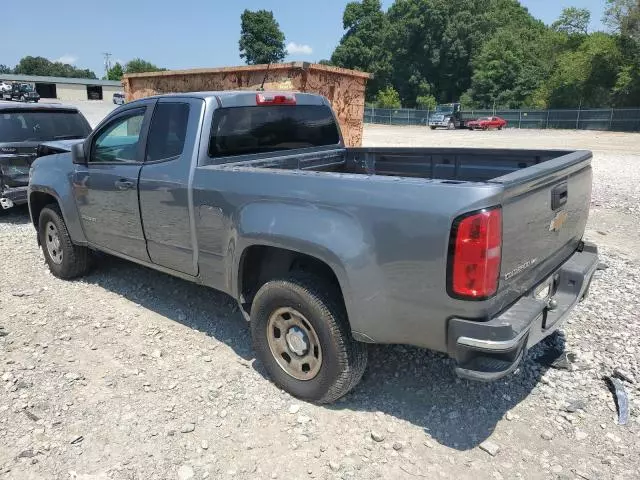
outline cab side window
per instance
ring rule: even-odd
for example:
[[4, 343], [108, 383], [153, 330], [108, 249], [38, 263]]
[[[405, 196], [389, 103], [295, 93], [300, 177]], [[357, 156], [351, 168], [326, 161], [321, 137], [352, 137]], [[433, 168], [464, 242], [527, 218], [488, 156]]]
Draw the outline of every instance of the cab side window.
[[129, 163], [138, 161], [137, 155], [141, 129], [145, 113], [144, 109], [132, 111], [130, 114], [119, 118], [106, 127], [95, 139], [93, 145], [90, 163]]

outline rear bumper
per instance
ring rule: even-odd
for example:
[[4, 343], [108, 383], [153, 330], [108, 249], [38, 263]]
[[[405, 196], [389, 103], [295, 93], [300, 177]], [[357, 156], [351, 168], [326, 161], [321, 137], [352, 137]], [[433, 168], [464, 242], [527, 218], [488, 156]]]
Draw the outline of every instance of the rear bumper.
[[519, 300], [507, 310], [487, 322], [483, 322], [454, 318], [449, 321], [447, 334], [449, 355], [457, 361], [456, 373], [463, 378], [484, 381], [493, 381], [508, 375], [518, 367], [527, 350], [558, 329], [577, 303], [586, 297], [594, 273], [598, 264], [597, 246], [586, 242], [583, 248], [575, 253], [548, 278], [552, 286], [551, 295], [544, 299], [536, 298], [533, 291]]
[[0, 192], [0, 208], [5, 209], [11, 208], [15, 205], [27, 204], [27, 194], [28, 186], [23, 187], [7, 188]]

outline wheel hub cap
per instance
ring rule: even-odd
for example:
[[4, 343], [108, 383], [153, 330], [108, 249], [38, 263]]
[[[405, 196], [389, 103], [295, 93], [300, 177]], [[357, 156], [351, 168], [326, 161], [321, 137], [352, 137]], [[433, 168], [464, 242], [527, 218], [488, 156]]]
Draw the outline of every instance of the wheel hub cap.
[[63, 252], [61, 247], [61, 243], [58, 230], [56, 226], [53, 222], [47, 222], [45, 229], [45, 245], [47, 249], [49, 256], [53, 262], [57, 264], [61, 264], [63, 259]]
[[271, 353], [281, 369], [289, 375], [299, 380], [311, 380], [318, 374], [322, 365], [322, 352], [318, 336], [310, 322], [298, 311], [289, 307], [277, 308], [271, 315], [267, 323], [267, 340]]
[[300, 356], [302, 356], [306, 354], [309, 348], [309, 344], [307, 336], [299, 327], [295, 326], [290, 328], [286, 336], [287, 345], [291, 351]]

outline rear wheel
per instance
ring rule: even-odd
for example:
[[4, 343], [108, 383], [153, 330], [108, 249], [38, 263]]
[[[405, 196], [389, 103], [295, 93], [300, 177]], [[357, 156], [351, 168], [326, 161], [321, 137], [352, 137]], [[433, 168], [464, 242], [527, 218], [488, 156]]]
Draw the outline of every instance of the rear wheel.
[[319, 278], [305, 274], [294, 274], [287, 278], [269, 281], [260, 288], [253, 302], [251, 312], [251, 328], [253, 341], [257, 356], [277, 385], [296, 397], [321, 403], [331, 403], [347, 393], [360, 381], [366, 367], [367, 357], [366, 345], [355, 341], [351, 334], [345, 310], [336, 288]]
[[59, 278], [70, 279], [86, 274], [90, 268], [90, 252], [88, 248], [75, 245], [72, 242], [59, 207], [55, 204], [51, 204], [42, 209], [39, 218], [39, 238], [45, 259], [52, 274]]

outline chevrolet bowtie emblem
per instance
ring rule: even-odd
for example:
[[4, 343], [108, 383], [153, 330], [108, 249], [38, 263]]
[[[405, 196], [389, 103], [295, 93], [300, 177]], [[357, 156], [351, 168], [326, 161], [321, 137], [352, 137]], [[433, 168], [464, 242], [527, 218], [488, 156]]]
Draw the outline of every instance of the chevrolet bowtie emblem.
[[549, 226], [549, 231], [559, 231], [566, 222], [568, 218], [568, 215], [566, 211], [560, 211], [562, 212], [558, 212], [551, 222]]

